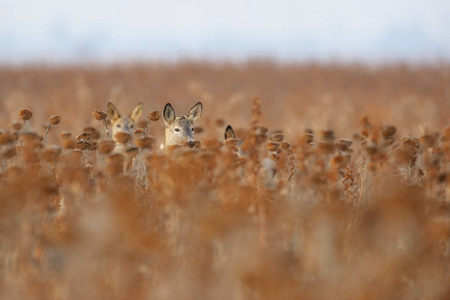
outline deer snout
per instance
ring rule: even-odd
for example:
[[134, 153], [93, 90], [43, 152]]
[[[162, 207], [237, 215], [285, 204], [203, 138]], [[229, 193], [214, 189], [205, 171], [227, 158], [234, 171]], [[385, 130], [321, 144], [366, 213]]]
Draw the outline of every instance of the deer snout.
[[188, 141], [187, 143], [191, 149], [192, 148], [193, 148], [195, 144], [196, 143], [192, 140], [190, 141]]

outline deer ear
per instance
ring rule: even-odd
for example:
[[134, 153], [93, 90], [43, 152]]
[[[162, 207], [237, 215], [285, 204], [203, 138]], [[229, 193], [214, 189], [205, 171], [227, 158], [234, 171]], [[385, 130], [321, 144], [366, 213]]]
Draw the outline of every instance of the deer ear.
[[164, 108], [163, 113], [163, 118], [166, 124], [170, 124], [174, 122], [175, 118], [175, 112], [173, 108], [170, 103], [167, 103]]
[[235, 139], [235, 133], [231, 126], [229, 125], [228, 125], [225, 131], [225, 140], [230, 139]]
[[135, 122], [141, 115], [142, 113], [143, 103], [139, 103], [133, 110], [131, 114], [130, 113], [130, 118]]
[[202, 115], [203, 107], [201, 102], [199, 102], [193, 106], [190, 110], [187, 116], [192, 122], [193, 122], [199, 118]]
[[121, 117], [116, 107], [110, 102], [107, 105], [107, 112], [111, 120], [114, 121]]

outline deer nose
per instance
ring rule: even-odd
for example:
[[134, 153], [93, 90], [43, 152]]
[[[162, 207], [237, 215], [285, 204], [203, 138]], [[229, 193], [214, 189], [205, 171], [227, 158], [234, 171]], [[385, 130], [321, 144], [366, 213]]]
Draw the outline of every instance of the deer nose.
[[193, 141], [188, 141], [187, 143], [191, 149], [192, 148], [193, 148], [195, 144], [195, 142]]

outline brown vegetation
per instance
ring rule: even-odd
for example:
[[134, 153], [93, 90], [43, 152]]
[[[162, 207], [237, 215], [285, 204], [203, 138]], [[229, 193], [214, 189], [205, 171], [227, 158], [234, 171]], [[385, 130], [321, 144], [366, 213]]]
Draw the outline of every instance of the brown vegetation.
[[[175, 65], [154, 64], [105, 67], [21, 67], [0, 69], [0, 206], [0, 299], [450, 299], [450, 162], [450, 67], [410, 67], [402, 65], [371, 68], [357, 65], [279, 65], [261, 62], [215, 65], [188, 62]], [[164, 142], [164, 126], [159, 113], [169, 99], [184, 111], [200, 99], [204, 106], [203, 117], [196, 123], [194, 148], [175, 146], [161, 152], [158, 145]], [[130, 110], [138, 102], [143, 101], [145, 121], [137, 124], [129, 153], [112, 153], [115, 145], [108, 136], [105, 108], [108, 100]], [[230, 123], [234, 129], [233, 137], [223, 142], [225, 128]], [[263, 171], [268, 158], [274, 171], [274, 178]], [[123, 165], [128, 156], [134, 158], [131, 170], [124, 170]], [[237, 156], [238, 138], [246, 156]]]

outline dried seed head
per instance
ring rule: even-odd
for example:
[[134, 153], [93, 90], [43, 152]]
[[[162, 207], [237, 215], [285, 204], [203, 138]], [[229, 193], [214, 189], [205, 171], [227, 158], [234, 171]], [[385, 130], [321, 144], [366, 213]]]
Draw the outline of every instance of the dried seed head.
[[137, 129], [135, 129], [133, 133], [133, 136], [137, 138], [141, 138], [145, 137], [147, 133], [146, 133], [145, 129], [139, 128]]
[[20, 119], [25, 121], [31, 119], [31, 118], [33, 114], [31, 110], [29, 109], [23, 109], [19, 111], [19, 117]]
[[311, 144], [313, 142], [314, 138], [313, 134], [311, 133], [305, 133], [301, 138], [300, 143], [303, 144]]
[[390, 138], [394, 136], [396, 132], [396, 127], [394, 126], [388, 125], [384, 127], [382, 131], [382, 134], [384, 138]]
[[158, 111], [153, 111], [148, 114], [148, 119], [151, 121], [158, 121], [161, 117], [161, 113]]
[[134, 158], [137, 154], [139, 150], [137, 147], [130, 147], [126, 149], [125, 154], [126, 156], [130, 158]]
[[271, 136], [270, 140], [276, 142], [282, 142], [284, 137], [283, 133], [281, 133], [283, 132], [278, 130], [278, 131], [273, 132]]
[[76, 149], [81, 150], [89, 150], [90, 146], [90, 145], [89, 141], [83, 140], [78, 140], [75, 146]]
[[276, 151], [280, 145], [279, 143], [275, 142], [270, 142], [266, 144], [266, 149], [269, 151]]
[[61, 120], [61, 116], [57, 115], [53, 115], [50, 117], [49, 124], [53, 125], [57, 125], [59, 124]]
[[334, 139], [334, 131], [332, 130], [322, 130], [321, 132], [320, 130], [319, 136], [322, 140], [329, 141], [333, 141]]
[[270, 159], [273, 161], [279, 161], [280, 159], [280, 155], [276, 153], [274, 153], [270, 155]]
[[82, 132], [81, 134], [77, 135], [77, 141], [86, 141], [91, 139], [91, 137], [92, 133], [90, 132]]
[[115, 142], [111, 140], [105, 140], [98, 143], [98, 149], [101, 154], [108, 154], [114, 150], [115, 146]]
[[145, 120], [141, 120], [136, 123], [136, 127], [137, 129], [135, 130], [144, 129], [146, 129], [149, 124], [149, 122]]
[[324, 142], [319, 142], [317, 146], [318, 152], [324, 154], [329, 154], [334, 153], [335, 148], [335, 144], [332, 142], [328, 141]]
[[151, 137], [139, 137], [134, 140], [134, 144], [138, 147], [142, 149], [152, 149], [152, 147], [155, 141], [155, 139]]
[[94, 118], [100, 121], [105, 120], [107, 117], [107, 113], [103, 111], [96, 109], [94, 110], [93, 110], [92, 114]]
[[67, 138], [62, 141], [62, 145], [64, 149], [74, 149], [77, 144], [78, 143], [74, 140], [69, 138]]
[[84, 139], [95, 140], [96, 140], [100, 138], [100, 134], [95, 128], [91, 127], [87, 127], [83, 129], [83, 131], [82, 135], [85, 134]]
[[60, 136], [63, 140], [71, 138], [72, 134], [70, 132], [64, 131], [62, 132], [61, 132]]
[[290, 144], [287, 142], [281, 142], [281, 148], [286, 150], [290, 148]]
[[117, 132], [114, 136], [114, 140], [120, 143], [124, 144], [128, 142], [131, 138], [130, 134], [129, 134], [125, 132]]
[[436, 135], [438, 134], [426, 134], [421, 137], [420, 137], [419, 141], [422, 146], [426, 148], [434, 147], [436, 145], [438, 136]]
[[408, 136], [406, 136], [402, 138], [402, 145], [405, 147], [412, 148], [410, 149], [415, 149], [419, 148], [420, 144], [419, 144], [417, 139], [416, 138], [412, 138]]
[[14, 131], [18, 131], [22, 129], [22, 125], [20, 121], [15, 120], [11, 125], [11, 126]]
[[385, 146], [389, 146], [395, 143], [395, 139], [392, 137], [386, 137], [384, 140], [383, 145]]
[[394, 151], [394, 158], [396, 162], [400, 164], [407, 163], [413, 163], [415, 160], [415, 151], [410, 148], [399, 148]]

